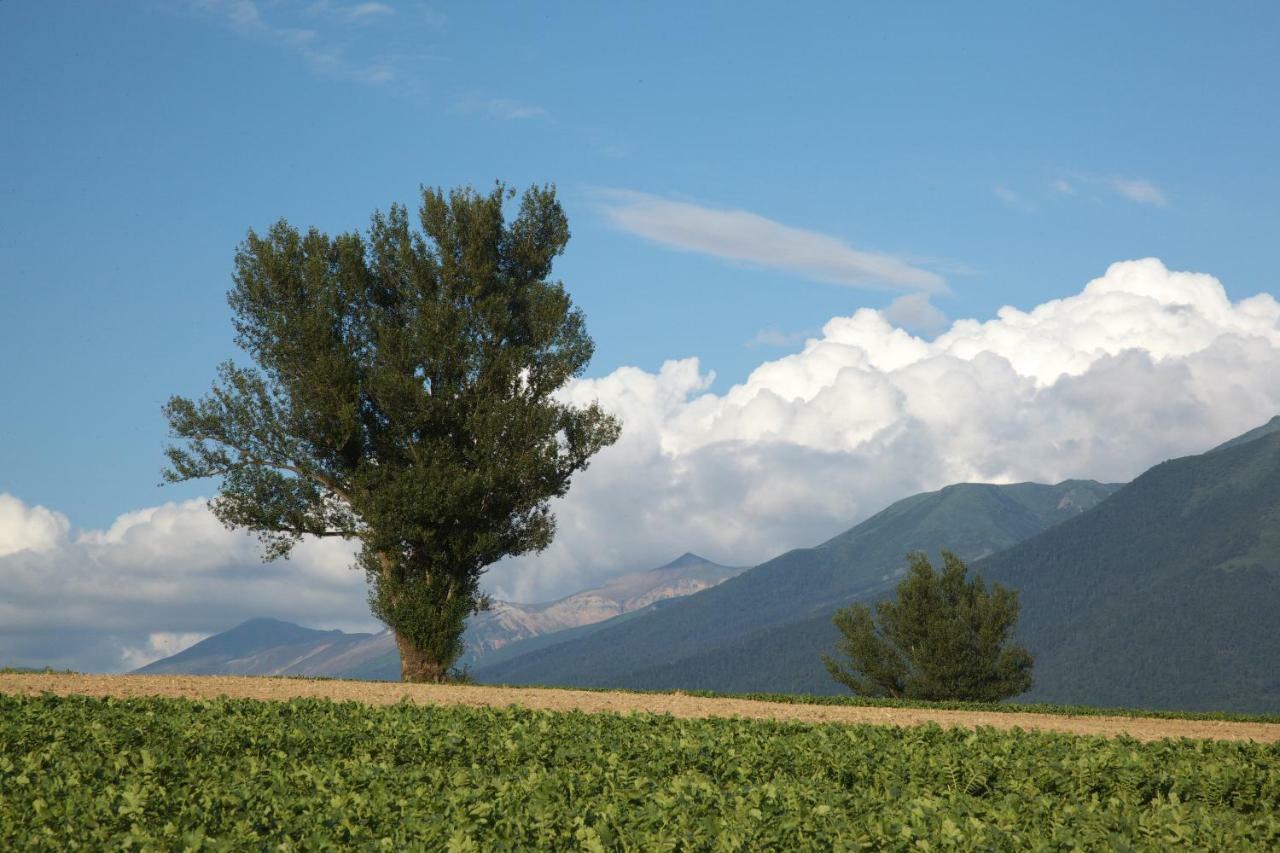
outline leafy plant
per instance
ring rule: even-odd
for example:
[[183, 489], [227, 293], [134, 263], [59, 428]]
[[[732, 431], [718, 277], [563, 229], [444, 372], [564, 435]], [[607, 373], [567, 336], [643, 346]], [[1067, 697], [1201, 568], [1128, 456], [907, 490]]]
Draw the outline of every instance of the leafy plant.
[[1017, 593], [996, 583], [989, 593], [980, 577], [966, 580], [967, 566], [951, 551], [943, 551], [944, 570], [936, 572], [924, 553], [910, 553], [907, 577], [898, 585], [896, 599], [877, 602], [875, 618], [866, 604], [856, 604], [836, 612], [833, 620], [843, 635], [838, 648], [849, 660], [848, 668], [826, 654], [822, 659], [832, 677], [860, 695], [933, 700], [993, 701], [1026, 692], [1031, 686], [1032, 658], [1026, 650], [1009, 642], [1018, 616]]
[[400, 705], [380, 707], [309, 700], [291, 702], [130, 700], [0, 696], [0, 849], [303, 849], [340, 846], [399, 849], [903, 849], [943, 847], [974, 849], [1276, 849], [1280, 842], [1280, 746], [1251, 743], [1114, 740], [1014, 731], [794, 724], [762, 721]]

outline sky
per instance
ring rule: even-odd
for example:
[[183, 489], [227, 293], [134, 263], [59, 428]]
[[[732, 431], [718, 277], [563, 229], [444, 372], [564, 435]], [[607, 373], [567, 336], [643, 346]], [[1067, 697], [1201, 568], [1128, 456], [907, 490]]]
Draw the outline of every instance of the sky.
[[1128, 480], [1162, 459], [1203, 451], [1280, 413], [1280, 318], [1273, 246], [1280, 227], [1279, 9], [1252, 3], [1013, 4], [530, 4], [211, 0], [56, 4], [11, 0], [0, 4], [0, 589], [0, 663], [108, 670], [134, 666], [253, 616], [277, 616], [317, 627], [376, 630], [346, 543], [308, 543], [288, 562], [260, 566], [253, 537], [221, 529], [204, 508], [216, 481], [160, 487], [168, 396], [207, 392], [217, 363], [237, 357], [226, 299], [236, 244], [279, 219], [333, 233], [365, 228], [373, 211], [415, 202], [420, 187], [556, 184], [574, 236], [554, 272], [585, 312], [597, 355], [566, 398], [599, 402], [624, 419], [624, 439], [600, 455], [556, 507], [561, 530], [549, 550], [494, 565], [485, 588], [510, 601], [548, 600], [689, 551], [744, 566], [832, 536], [903, 496], [959, 481]]

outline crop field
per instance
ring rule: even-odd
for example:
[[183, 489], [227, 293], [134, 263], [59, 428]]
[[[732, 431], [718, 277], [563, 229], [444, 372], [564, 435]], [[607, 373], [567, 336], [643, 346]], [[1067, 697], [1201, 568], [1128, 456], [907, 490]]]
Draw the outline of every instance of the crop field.
[[400, 704], [382, 706], [322, 700], [176, 699], [0, 695], [0, 849], [186, 848], [190, 849], [360, 847], [449, 849], [966, 849], [1080, 848], [1161, 849], [1174, 845], [1231, 849], [1280, 848], [1280, 744], [1091, 737], [1013, 730], [818, 724], [756, 720]]

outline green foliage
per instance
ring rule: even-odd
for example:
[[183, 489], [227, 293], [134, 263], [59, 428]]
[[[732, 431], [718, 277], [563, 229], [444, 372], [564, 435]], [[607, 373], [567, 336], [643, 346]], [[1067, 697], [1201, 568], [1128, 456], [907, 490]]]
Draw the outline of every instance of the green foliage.
[[932, 700], [994, 701], [1022, 693], [1031, 687], [1032, 659], [1024, 648], [1009, 643], [1018, 615], [1017, 593], [997, 584], [988, 592], [980, 576], [966, 581], [967, 567], [953, 552], [943, 551], [943, 570], [937, 573], [924, 553], [910, 553], [907, 577], [898, 585], [896, 599], [877, 602], [875, 618], [866, 604], [856, 604], [836, 612], [833, 621], [843, 635], [838, 648], [849, 659], [849, 669], [825, 654], [823, 660], [832, 677], [860, 695]]
[[1249, 743], [1111, 740], [1011, 731], [792, 724], [734, 719], [679, 720], [663, 717], [400, 705], [381, 708], [309, 700], [292, 702], [140, 700], [0, 696], [0, 847], [7, 849], [286, 849], [336, 847], [403, 849], [997, 849], [1275, 849], [1280, 843], [1280, 747]]
[[403, 206], [373, 216], [367, 235], [300, 232], [282, 220], [263, 236], [251, 231], [236, 255], [231, 303], [238, 343], [257, 367], [223, 364], [211, 394], [198, 402], [174, 396], [164, 408], [177, 444], [168, 448], [167, 481], [220, 476], [220, 494], [210, 507], [225, 524], [258, 532], [268, 558], [285, 556], [303, 535], [351, 537], [362, 542], [359, 564], [370, 578], [372, 610], [398, 634], [407, 676], [439, 677], [460, 652], [459, 638], [466, 616], [487, 605], [477, 586], [482, 570], [502, 557], [547, 547], [555, 530], [549, 500], [566, 492], [572, 475], [619, 435], [619, 423], [595, 406], [577, 407], [553, 399], [554, 392], [585, 369], [594, 350], [582, 316], [560, 283], [547, 279], [569, 236], [567, 220], [552, 188], [530, 188], [509, 224], [502, 208], [515, 194], [500, 184], [491, 192], [423, 190], [417, 232]]
[[1017, 639], [1036, 656], [1036, 685], [1028, 697], [1037, 701], [1280, 713], [1280, 631], [1275, 630], [1280, 598], [1280, 433], [1263, 429], [1251, 440], [1155, 466], [1093, 510], [973, 566], [986, 578], [1018, 589], [1021, 611]]

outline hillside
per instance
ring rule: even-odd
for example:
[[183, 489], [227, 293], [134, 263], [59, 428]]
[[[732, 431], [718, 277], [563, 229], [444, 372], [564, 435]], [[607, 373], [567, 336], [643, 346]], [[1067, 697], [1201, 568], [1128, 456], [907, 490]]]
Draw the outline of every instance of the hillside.
[[349, 634], [337, 630], [321, 631], [274, 619], [256, 618], [245, 622], [227, 631], [211, 636], [174, 655], [154, 662], [136, 670], [139, 674], [248, 675], [293, 675], [338, 676], [384, 654], [379, 634], [359, 633]]
[[[1280, 643], [1276, 639], [1280, 609], [1280, 437], [1277, 420], [1202, 455], [1167, 462], [1150, 470], [1091, 511], [972, 565], [976, 572], [1019, 589], [1022, 604], [1019, 637], [1036, 656], [1036, 687], [1022, 699], [1113, 706], [1267, 712], [1280, 710]], [[828, 612], [799, 621], [758, 631], [691, 656], [639, 670], [628, 681], [630, 687], [833, 693], [844, 692], [826, 674], [817, 657], [838, 638]]]
[[1232, 443], [1205, 454], [1166, 462], [1149, 470], [1090, 513], [1064, 523], [978, 564], [974, 569], [1019, 590], [1022, 608], [1019, 636], [1036, 657], [1035, 686], [1027, 699], [1091, 704], [1270, 712], [1280, 709], [1280, 479], [1280, 434], [1272, 430], [1247, 443]]
[[[994, 553], [1094, 506], [1118, 487], [1089, 481], [1069, 481], [1052, 486], [1028, 483], [1011, 485], [961, 484], [904, 499], [818, 547], [791, 551], [698, 594], [659, 604], [641, 618], [608, 622], [590, 635], [544, 647], [476, 670], [478, 680], [494, 683], [749, 689], [682, 667], [687, 662], [786, 624], [813, 617], [824, 619], [837, 607], [890, 586], [905, 565], [905, 554], [912, 549], [936, 552], [945, 546], [971, 560]], [[750, 661], [749, 666], [769, 673], [753, 689], [781, 689], [772, 677], [784, 671], [767, 658]]]
[[[601, 585], [552, 602], [528, 605], [497, 601], [491, 610], [469, 619], [464, 637], [466, 651], [457, 664], [464, 667], [490, 658], [500, 659], [560, 632], [574, 631], [573, 637], [610, 618], [642, 611], [658, 602], [698, 592], [741, 572], [742, 568], [722, 566], [688, 552], [672, 562], [657, 568], [618, 576]], [[386, 680], [399, 679], [399, 658], [390, 633], [362, 634], [314, 630], [278, 620], [258, 618], [208, 638], [179, 653], [136, 670], [146, 674], [301, 675]]]

